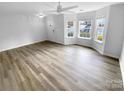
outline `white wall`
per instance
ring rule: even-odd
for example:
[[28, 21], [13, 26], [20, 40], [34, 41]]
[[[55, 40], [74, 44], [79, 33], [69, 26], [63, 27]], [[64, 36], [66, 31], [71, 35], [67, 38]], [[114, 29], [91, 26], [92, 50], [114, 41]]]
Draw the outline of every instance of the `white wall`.
[[2, 13], [2, 15], [0, 15], [0, 52], [3, 51], [14, 48], [29, 44], [31, 44], [37, 42], [46, 40], [47, 36], [46, 38], [46, 32], [45, 19], [43, 18], [39, 19], [38, 17], [31, 15], [14, 14], [13, 12], [13, 14], [9, 13], [11, 14]]
[[122, 50], [122, 42], [123, 38], [122, 38], [124, 34], [124, 4], [116, 4], [118, 5], [113, 5], [110, 7], [110, 11], [109, 15], [110, 13], [109, 19], [108, 30], [106, 36], [107, 34], [106, 38], [105, 49], [104, 51], [105, 55], [111, 56], [117, 58], [119, 58]]
[[[95, 21], [95, 11], [90, 11], [92, 12], [86, 12], [77, 14], [77, 33], [78, 31], [76, 39], [76, 44], [82, 45], [85, 46], [92, 47], [93, 39], [92, 34], [93, 36], [94, 31]], [[78, 37], [79, 31], [79, 21], [86, 20], [86, 19], [89, 20], [93, 21], [92, 22], [92, 29], [91, 33], [92, 31], [91, 35], [91, 39], [86, 39], [80, 38]]]

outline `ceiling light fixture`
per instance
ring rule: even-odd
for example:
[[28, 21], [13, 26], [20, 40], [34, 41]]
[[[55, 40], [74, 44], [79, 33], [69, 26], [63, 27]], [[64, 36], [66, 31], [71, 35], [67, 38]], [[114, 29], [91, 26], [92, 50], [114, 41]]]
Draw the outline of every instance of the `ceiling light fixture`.
[[42, 18], [44, 18], [42, 17], [46, 16], [41, 13], [40, 13], [36, 15], [37, 17]]

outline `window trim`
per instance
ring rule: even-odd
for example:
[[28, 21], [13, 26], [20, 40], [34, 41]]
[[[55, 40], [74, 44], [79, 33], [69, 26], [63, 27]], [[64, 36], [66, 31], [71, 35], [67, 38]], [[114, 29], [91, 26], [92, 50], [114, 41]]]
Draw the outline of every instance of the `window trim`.
[[[76, 28], [76, 21], [74, 20], [70, 20], [66, 21], [66, 26], [65, 24], [66, 28], [65, 26], [66, 33], [64, 34], [66, 34], [66, 38], [75, 38]], [[68, 35], [68, 31], [66, 30], [68, 30], [67, 25], [68, 27], [68, 21], [73, 21], [73, 25], [75, 30], [73, 33], [73, 36], [69, 37]]]

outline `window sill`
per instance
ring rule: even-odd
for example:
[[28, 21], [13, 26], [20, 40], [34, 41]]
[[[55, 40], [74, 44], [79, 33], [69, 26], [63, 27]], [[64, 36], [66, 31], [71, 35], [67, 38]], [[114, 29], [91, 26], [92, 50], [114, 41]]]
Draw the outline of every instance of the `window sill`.
[[103, 41], [95, 40], [95, 42], [102, 44], [103, 44]]
[[76, 38], [74, 37], [65, 37], [68, 38]]
[[91, 38], [79, 37], [77, 38], [83, 39], [90, 40]]

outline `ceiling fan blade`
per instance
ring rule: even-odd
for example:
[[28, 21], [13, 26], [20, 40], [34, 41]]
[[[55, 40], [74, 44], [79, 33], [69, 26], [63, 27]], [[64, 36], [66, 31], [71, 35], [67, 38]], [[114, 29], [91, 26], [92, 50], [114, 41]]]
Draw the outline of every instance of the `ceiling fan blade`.
[[43, 13], [47, 15], [52, 13], [53, 14], [57, 13], [56, 10], [51, 10], [47, 11], [43, 11]]
[[72, 13], [76, 13], [73, 11], [66, 10], [68, 11], [64, 11], [62, 12]]
[[71, 9], [79, 7], [77, 6], [69, 6], [71, 7], [62, 8], [62, 11], [70, 10]]
[[47, 11], [43, 11], [46, 12], [57, 12], [57, 10], [49, 10]]
[[57, 14], [59, 13], [56, 12], [44, 12], [45, 15]]
[[76, 12], [70, 11], [63, 11], [60, 13], [70, 14], [74, 14]]

